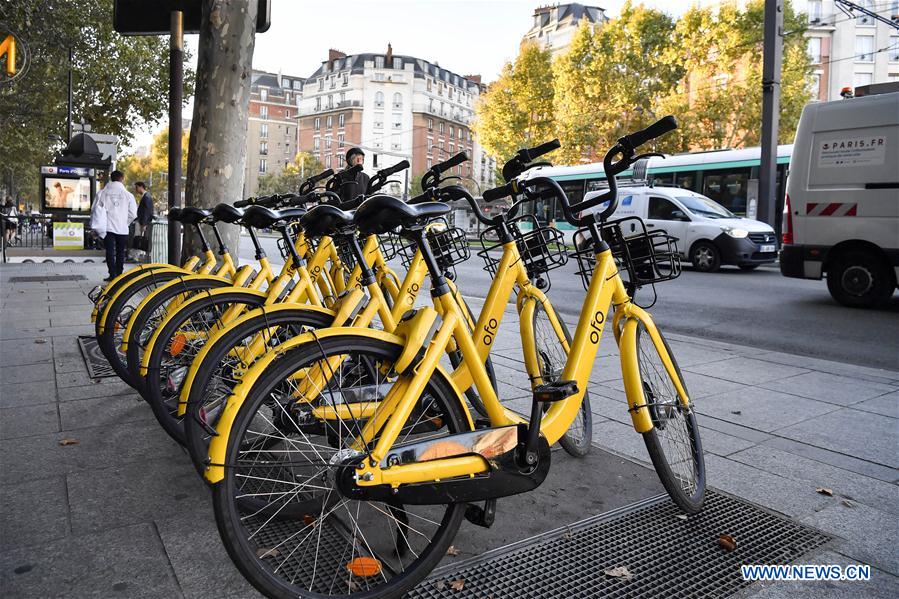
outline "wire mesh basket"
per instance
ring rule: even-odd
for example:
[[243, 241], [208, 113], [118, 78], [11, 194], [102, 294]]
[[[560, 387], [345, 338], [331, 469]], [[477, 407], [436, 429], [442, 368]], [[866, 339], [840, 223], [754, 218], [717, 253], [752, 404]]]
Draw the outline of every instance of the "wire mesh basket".
[[344, 234], [335, 234], [332, 238], [336, 252], [345, 272], [348, 273], [354, 269], [356, 265], [356, 259], [351, 242], [356, 233], [346, 233]]
[[[441, 271], [452, 279], [456, 279], [455, 266], [470, 258], [470, 249], [465, 231], [460, 228], [450, 226], [446, 218], [440, 217], [429, 222], [426, 229], [426, 239]], [[408, 270], [418, 249], [414, 241], [395, 233], [388, 233], [380, 237], [382, 253], [387, 260], [398, 257], [403, 267]]]
[[[629, 293], [633, 296], [636, 290], [641, 287], [676, 278], [681, 274], [681, 264], [676, 245], [677, 239], [662, 231], [648, 231], [643, 220], [638, 217], [628, 217], [603, 223], [600, 230], [602, 237], [609, 246]], [[578, 264], [577, 272], [586, 290], [589, 286], [595, 267], [595, 250], [589, 228], [578, 229], [574, 237], [576, 248], [572, 253]]]
[[[296, 245], [296, 241], [302, 230], [302, 228], [299, 222], [293, 222], [288, 225], [288, 232], [293, 244]], [[277, 246], [282, 259], [286, 261], [291, 256], [285, 240], [283, 236], [279, 236], [277, 240]], [[318, 243], [317, 239], [306, 238], [305, 241], [309, 248], [309, 253], [314, 252]], [[300, 251], [300, 255], [302, 256], [304, 252]]]
[[393, 260], [401, 253], [410, 242], [404, 239], [394, 232], [390, 232], [379, 235], [378, 239], [381, 253], [385, 261]]
[[[547, 290], [551, 287], [551, 281], [547, 273], [566, 264], [568, 259], [563, 233], [555, 228], [543, 225], [532, 215], [524, 215], [511, 220], [507, 223], [529, 277], [540, 289]], [[480, 237], [481, 250], [477, 253], [485, 261], [485, 270], [493, 276], [496, 275], [498, 265], [503, 253], [498, 228], [492, 227], [481, 232]]]

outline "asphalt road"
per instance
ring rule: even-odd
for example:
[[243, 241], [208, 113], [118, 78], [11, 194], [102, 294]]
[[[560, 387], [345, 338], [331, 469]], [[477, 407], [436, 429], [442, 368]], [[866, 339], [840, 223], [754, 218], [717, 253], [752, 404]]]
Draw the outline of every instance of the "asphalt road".
[[[860, 310], [841, 307], [830, 297], [824, 281], [812, 281], [784, 278], [776, 267], [763, 267], [747, 273], [729, 266], [714, 274], [696, 272], [687, 267], [679, 278], [656, 285], [658, 299], [650, 311], [661, 330], [745, 345], [765, 350], [786, 352], [861, 365], [899, 370], [899, 293], [895, 294], [887, 308], [880, 310]], [[549, 295], [555, 307], [573, 324], [579, 312], [585, 293], [572, 262], [550, 273], [552, 285]], [[469, 261], [457, 267], [459, 285], [465, 295], [472, 297], [485, 297], [491, 281], [480, 259], [473, 255]], [[280, 262], [274, 239], [263, 239], [264, 246], [272, 262]], [[253, 253], [249, 238], [243, 238], [240, 249], [241, 260], [251, 260]], [[643, 305], [652, 299], [650, 290], [640, 290], [636, 298]]]

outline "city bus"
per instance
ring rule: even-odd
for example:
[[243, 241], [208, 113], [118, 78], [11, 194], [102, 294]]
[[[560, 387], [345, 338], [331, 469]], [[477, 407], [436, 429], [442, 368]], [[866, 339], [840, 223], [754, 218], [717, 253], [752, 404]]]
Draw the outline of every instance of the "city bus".
[[[757, 206], [760, 159], [761, 152], [759, 147], [737, 150], [721, 150], [689, 153], [649, 158], [645, 176], [647, 184], [688, 189], [702, 194], [714, 200], [735, 214], [753, 219], [757, 218]], [[559, 182], [573, 204], [582, 200], [585, 194], [605, 188], [605, 179], [601, 162], [574, 166], [558, 167], [541, 167], [531, 172], [531, 176], [547, 176]], [[793, 145], [779, 145], [777, 151], [777, 192], [776, 223], [767, 223], [779, 232], [786, 174]], [[527, 208], [541, 223], [551, 223], [561, 230], [571, 228], [563, 218], [560, 206], [553, 202], [540, 202]], [[619, 175], [623, 180], [633, 174], [630, 170]]]

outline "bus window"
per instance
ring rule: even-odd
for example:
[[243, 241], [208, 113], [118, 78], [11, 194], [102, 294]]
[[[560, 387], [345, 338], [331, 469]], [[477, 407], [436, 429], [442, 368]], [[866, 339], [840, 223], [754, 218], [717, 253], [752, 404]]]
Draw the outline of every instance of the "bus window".
[[703, 194], [719, 203], [732, 212], [738, 215], [746, 215], [746, 202], [750, 169], [743, 168], [729, 171], [725, 173], [711, 173], [707, 172], [704, 178]]
[[584, 191], [585, 187], [583, 180], [574, 180], [572, 181], [566, 181], [560, 182], [560, 186], [563, 190], [568, 198], [571, 204], [579, 203], [583, 200], [585, 193]]
[[663, 174], [649, 175], [648, 178], [651, 183], [656, 186], [667, 186], [669, 187], [674, 185], [674, 176], [671, 172], [667, 174]]
[[675, 174], [675, 179], [674, 186], [684, 189], [694, 190], [695, 182], [695, 173], [690, 172], [688, 173], [679, 173]]

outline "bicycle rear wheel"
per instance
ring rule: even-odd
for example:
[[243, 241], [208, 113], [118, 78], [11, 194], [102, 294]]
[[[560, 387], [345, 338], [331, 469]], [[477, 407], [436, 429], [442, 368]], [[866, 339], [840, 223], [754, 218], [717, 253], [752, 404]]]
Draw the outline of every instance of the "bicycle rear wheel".
[[[316, 597], [331, 596], [398, 597], [425, 577], [445, 554], [461, 523], [466, 504], [409, 505], [391, 501], [357, 501], [341, 496], [334, 479], [341, 474], [346, 459], [365, 456], [351, 448], [363, 422], [353, 418], [328, 420], [316, 418], [311, 409], [317, 405], [332, 407], [364, 398], [382, 406], [380, 400], [394, 382], [385, 376], [402, 350], [400, 345], [360, 336], [349, 335], [305, 344], [288, 352], [261, 376], [238, 411], [228, 437], [223, 480], [213, 485], [213, 504], [220, 535], [233, 562], [256, 588], [269, 597]], [[441, 437], [468, 429], [462, 407], [449, 382], [439, 376], [432, 377], [402, 430], [397, 443]], [[321, 389], [308, 390], [305, 396], [318, 395], [309, 403], [298, 401], [297, 371], [321, 367], [331, 374]], [[344, 359], [333, 371], [322, 360], [339, 355]], [[378, 364], [376, 380], [360, 364]]]
[[[665, 367], [658, 349], [642, 322], [637, 322], [636, 347], [639, 371], [645, 398], [653, 423], [653, 429], [643, 434], [643, 438], [658, 476], [673, 501], [686, 513], [695, 513], [701, 510], [704, 498], [705, 484], [705, 467], [699, 431], [692, 402], [686, 405], [681, 401], [672, 378]], [[666, 340], [662, 336], [663, 346], [673, 365], [681, 385], [686, 391], [686, 384], [675, 359]]]
[[[544, 383], [554, 382], [560, 379], [568, 356], [564, 346], [550, 320], [545, 305], [536, 300], [533, 320], [536, 360], [540, 370], [540, 375]], [[589, 392], [586, 390], [578, 414], [563, 437], [559, 439], [559, 443], [567, 453], [575, 457], [584, 457], [589, 453], [592, 443], [592, 413], [590, 403]], [[566, 342], [570, 348], [572, 339], [566, 324], [558, 314], [553, 306], [549, 304], [561, 326]]]

